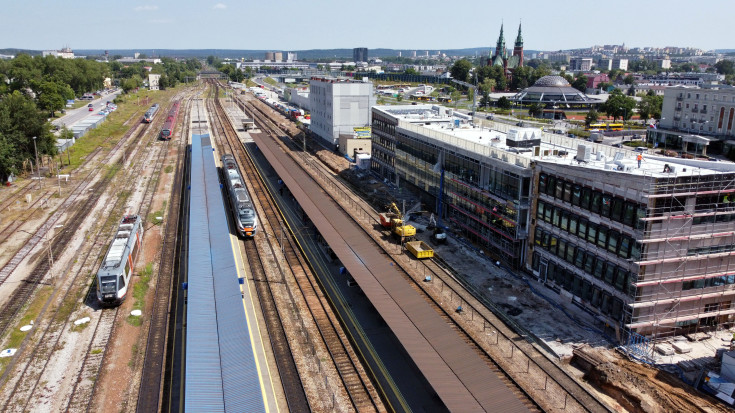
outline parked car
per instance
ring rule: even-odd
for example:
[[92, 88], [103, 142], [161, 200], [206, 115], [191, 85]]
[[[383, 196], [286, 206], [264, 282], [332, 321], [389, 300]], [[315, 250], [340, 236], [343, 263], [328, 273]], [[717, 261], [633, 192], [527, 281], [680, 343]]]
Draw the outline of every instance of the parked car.
[[647, 148], [642, 146], [638, 146], [640, 147], [637, 147], [633, 150], [640, 152], [646, 152]]

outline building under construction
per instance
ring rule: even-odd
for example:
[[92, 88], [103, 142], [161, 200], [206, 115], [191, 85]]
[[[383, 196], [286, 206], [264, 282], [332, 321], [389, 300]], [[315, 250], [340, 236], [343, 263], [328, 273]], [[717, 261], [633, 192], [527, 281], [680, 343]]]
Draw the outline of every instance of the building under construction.
[[731, 323], [735, 307], [731, 304], [735, 290], [735, 163], [665, 157], [637, 152], [497, 123], [473, 126], [468, 119], [436, 106], [374, 107], [372, 169], [387, 179], [405, 181], [431, 199], [439, 199], [439, 169], [446, 169], [442, 208], [451, 227], [511, 266], [522, 267], [572, 301], [589, 310], [614, 329], [620, 341], [636, 333], [657, 338], [713, 328]]

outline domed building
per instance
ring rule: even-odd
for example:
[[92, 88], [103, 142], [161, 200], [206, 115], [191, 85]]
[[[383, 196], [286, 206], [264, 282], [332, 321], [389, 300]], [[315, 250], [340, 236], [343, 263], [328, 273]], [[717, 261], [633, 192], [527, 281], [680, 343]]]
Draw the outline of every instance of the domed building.
[[602, 101], [588, 97], [587, 95], [572, 87], [564, 77], [556, 75], [549, 75], [539, 79], [531, 86], [521, 91], [512, 97], [511, 101], [524, 105], [536, 103], [550, 108], [555, 106], [561, 109], [582, 108], [586, 109], [595, 107], [602, 103]]

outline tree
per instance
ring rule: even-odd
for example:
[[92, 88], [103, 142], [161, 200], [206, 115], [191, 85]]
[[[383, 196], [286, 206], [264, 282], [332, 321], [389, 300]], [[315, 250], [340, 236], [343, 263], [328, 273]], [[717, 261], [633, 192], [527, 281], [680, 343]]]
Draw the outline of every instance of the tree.
[[450, 73], [452, 77], [457, 80], [463, 81], [467, 81], [468, 76], [471, 69], [472, 65], [469, 60], [465, 59], [461, 59], [456, 61], [450, 69]]
[[529, 116], [535, 117], [539, 117], [542, 115], [543, 111], [543, 107], [542, 105], [537, 103], [534, 103], [530, 105], [528, 110]]
[[638, 107], [641, 118], [642, 119], [646, 120], [652, 117], [656, 119], [660, 119], [661, 115], [663, 100], [663, 96], [657, 96], [654, 94], [647, 94], [646, 96], [642, 97], [640, 102], [638, 103]]
[[418, 75], [420, 74], [417, 70], [412, 67], [409, 67], [405, 69], [404, 74], [409, 75]]
[[635, 85], [636, 83], [635, 77], [631, 74], [629, 74], [623, 79], [623, 83], [627, 85]]
[[507, 97], [503, 96], [499, 98], [497, 102], [498, 107], [502, 108], [503, 109], [510, 109], [511, 107], [511, 102]]
[[599, 113], [595, 110], [591, 110], [586, 114], [585, 119], [585, 125], [588, 127], [593, 123], [597, 122], [599, 118]]
[[633, 98], [625, 96], [619, 89], [614, 89], [610, 95], [607, 101], [600, 106], [601, 110], [613, 117], [613, 120], [617, 120], [617, 118], [622, 118], [625, 120], [629, 119], [633, 114], [633, 110], [636, 106], [636, 102]]
[[735, 75], [735, 63], [730, 60], [722, 60], [714, 64], [715, 71], [720, 74], [731, 75]]
[[455, 106], [456, 106], [461, 98], [461, 94], [458, 90], [454, 90], [450, 95]]
[[67, 99], [74, 99], [74, 93], [68, 85], [54, 82], [43, 81], [36, 89], [38, 97], [38, 105], [40, 109], [48, 111], [53, 118], [55, 112], [64, 108]]
[[573, 87], [583, 93], [585, 93], [587, 88], [588, 79], [587, 76], [583, 75], [584, 74], [579, 74], [576, 79], [574, 79], [571, 83], [572, 87]]
[[475, 89], [473, 88], [469, 88], [467, 92], [467, 98], [470, 102], [474, 101], [475, 91]]

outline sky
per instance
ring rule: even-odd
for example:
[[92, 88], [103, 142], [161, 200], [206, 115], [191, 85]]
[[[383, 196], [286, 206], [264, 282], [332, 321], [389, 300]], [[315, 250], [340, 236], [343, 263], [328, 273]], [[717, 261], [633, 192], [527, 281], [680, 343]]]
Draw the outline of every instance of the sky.
[[650, 46], [654, 47], [673, 46], [715, 49], [735, 48], [732, 0], [702, 0], [696, 3], [666, 0], [620, 0], [613, 2], [574, 0], [506, 0], [449, 1], [445, 0], [374, 0], [366, 2], [323, 0], [255, 0], [237, 1], [225, 0], [203, 1], [181, 0], [108, 1], [0, 0], [0, 47], [39, 50], [59, 49], [66, 46], [75, 49], [136, 49], [149, 54], [156, 49], [245, 49], [281, 51], [362, 47], [410, 50], [440, 50], [495, 46], [502, 22], [505, 27], [506, 46], [511, 48], [522, 21], [525, 50], [560, 50], [608, 44], [624, 44], [630, 47]]

